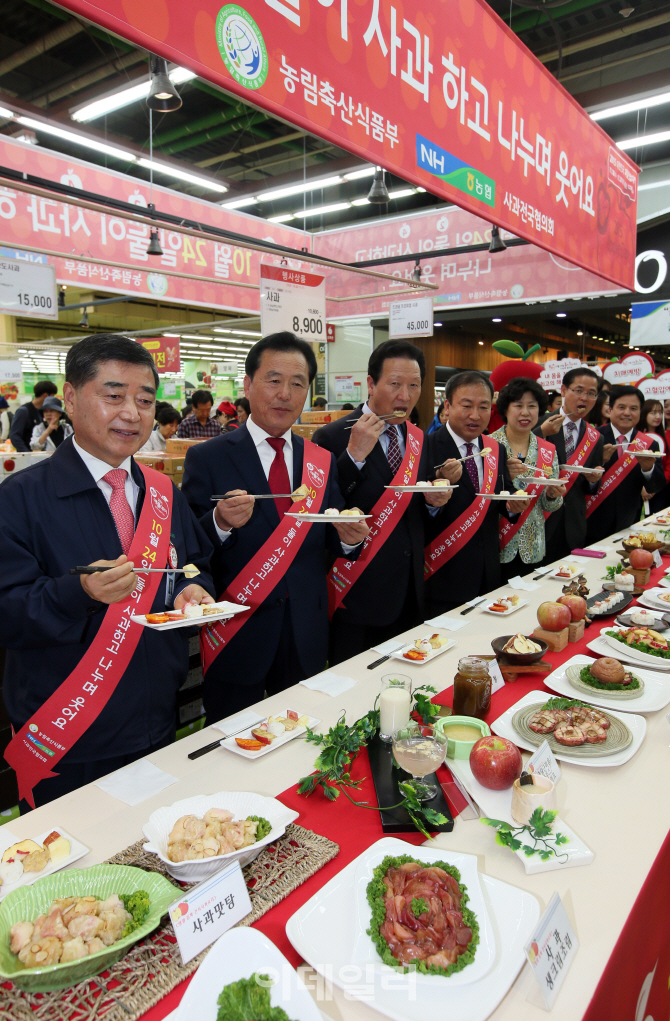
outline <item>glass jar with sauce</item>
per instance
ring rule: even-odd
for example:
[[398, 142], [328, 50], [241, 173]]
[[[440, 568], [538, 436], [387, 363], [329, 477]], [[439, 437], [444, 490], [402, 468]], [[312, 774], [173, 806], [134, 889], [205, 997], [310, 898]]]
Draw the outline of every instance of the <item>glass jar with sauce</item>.
[[453, 709], [454, 715], [468, 716], [483, 719], [489, 711], [491, 702], [491, 679], [486, 660], [475, 657], [464, 657], [459, 660], [458, 671], [454, 679]]

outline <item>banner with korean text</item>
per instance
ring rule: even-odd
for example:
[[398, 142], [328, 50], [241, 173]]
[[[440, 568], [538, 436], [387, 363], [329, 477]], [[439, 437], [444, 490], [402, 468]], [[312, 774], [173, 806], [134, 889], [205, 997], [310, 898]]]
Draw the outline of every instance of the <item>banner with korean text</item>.
[[141, 4], [120, 0], [62, 0], [60, 5], [184, 67], [252, 103], [395, 173], [407, 180], [627, 289], [633, 289], [638, 169], [483, 0], [417, 0], [412, 5], [396, 0], [242, 0], [241, 4], [209, 0], [146, 0]]
[[166, 337], [162, 336], [139, 341], [152, 354], [158, 374], [171, 373], [180, 373], [180, 346], [178, 337]]

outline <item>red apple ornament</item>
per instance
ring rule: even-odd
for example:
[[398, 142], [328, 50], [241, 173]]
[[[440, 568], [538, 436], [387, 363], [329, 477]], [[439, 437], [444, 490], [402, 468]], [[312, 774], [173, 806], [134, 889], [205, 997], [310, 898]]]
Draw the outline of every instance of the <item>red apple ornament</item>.
[[629, 561], [632, 568], [637, 570], [641, 570], [649, 568], [653, 565], [653, 556], [650, 551], [640, 548], [635, 548], [630, 551], [629, 556]]
[[572, 622], [583, 620], [587, 611], [587, 604], [584, 598], [575, 594], [569, 595], [565, 594], [558, 597], [557, 602], [565, 605], [569, 608]]
[[504, 790], [512, 787], [515, 780], [521, 775], [523, 763], [521, 753], [515, 744], [507, 739], [494, 735], [490, 735], [481, 738], [472, 747], [469, 759], [470, 766], [475, 779], [483, 786], [492, 790]]
[[561, 602], [545, 601], [538, 606], [537, 617], [540, 627], [548, 631], [555, 632], [561, 631], [571, 623], [571, 611], [569, 607]]

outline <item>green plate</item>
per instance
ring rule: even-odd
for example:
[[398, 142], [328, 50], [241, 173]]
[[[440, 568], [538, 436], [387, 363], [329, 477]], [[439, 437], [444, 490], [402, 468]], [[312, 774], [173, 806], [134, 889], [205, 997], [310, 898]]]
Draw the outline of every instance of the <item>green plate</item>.
[[[85, 870], [70, 869], [47, 876], [30, 886], [20, 888], [8, 894], [0, 905], [0, 981], [11, 981], [18, 988], [30, 991], [52, 991], [72, 986], [102, 972], [120, 959], [128, 949], [158, 926], [169, 905], [179, 896], [179, 889], [159, 874], [128, 866], [100, 864]], [[41, 968], [26, 968], [10, 950], [10, 927], [21, 920], [33, 921], [40, 913], [45, 913], [54, 899], [73, 896], [93, 896], [104, 900], [112, 894], [130, 893], [144, 889], [151, 899], [150, 911], [143, 925], [127, 936], [101, 951], [82, 959]]]

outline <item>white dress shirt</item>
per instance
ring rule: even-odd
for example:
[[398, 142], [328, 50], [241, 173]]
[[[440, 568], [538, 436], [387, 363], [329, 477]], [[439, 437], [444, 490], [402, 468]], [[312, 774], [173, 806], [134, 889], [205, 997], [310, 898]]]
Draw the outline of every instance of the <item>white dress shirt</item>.
[[[463, 439], [455, 433], [448, 420], [446, 426], [459, 451], [459, 456], [464, 457], [468, 455], [467, 447], [468, 443], [473, 443], [473, 453], [477, 450], [482, 450], [481, 437], [476, 438], [475, 440], [469, 441]], [[478, 473], [479, 485], [479, 492], [482, 492], [483, 480], [483, 459], [480, 457], [473, 458]], [[464, 471], [468, 467], [464, 465]]]
[[[405, 452], [405, 439], [401, 428], [396, 424], [388, 423], [387, 425], [396, 430], [400, 452], [403, 457]], [[379, 441], [382, 447], [384, 454], [388, 460], [388, 450], [390, 439], [385, 430], [379, 437]], [[365, 402], [362, 409], [362, 414], [366, 414], [373, 413], [367, 402]], [[365, 464], [365, 460], [359, 462], [355, 461], [356, 466], [360, 471]], [[347, 452], [353, 461], [354, 459], [348, 450]]]
[[[104, 481], [104, 476], [115, 467], [95, 457], [81, 447], [73, 436], [73, 446], [84, 462], [109, 505], [111, 500], [112, 488], [110, 484]], [[117, 467], [127, 472], [125, 483], [125, 494], [134, 516], [136, 512], [137, 501], [139, 493], [139, 487], [133, 478], [131, 471], [131, 457], [129, 456]]]

